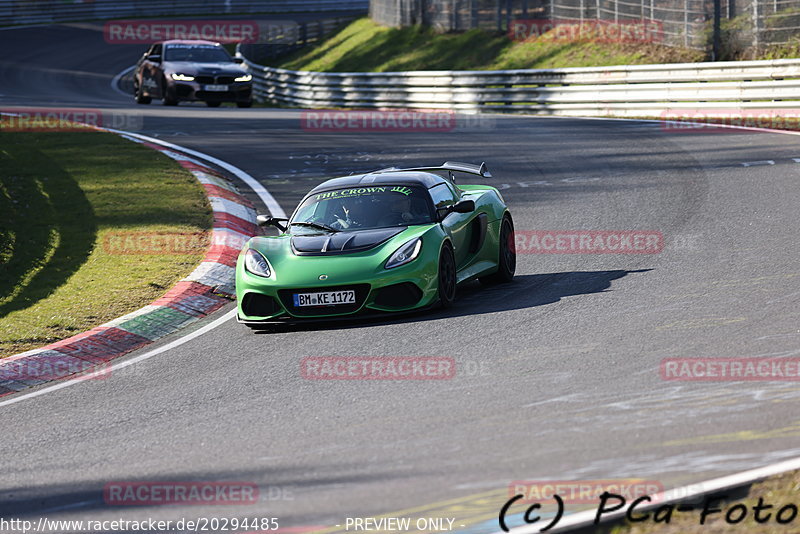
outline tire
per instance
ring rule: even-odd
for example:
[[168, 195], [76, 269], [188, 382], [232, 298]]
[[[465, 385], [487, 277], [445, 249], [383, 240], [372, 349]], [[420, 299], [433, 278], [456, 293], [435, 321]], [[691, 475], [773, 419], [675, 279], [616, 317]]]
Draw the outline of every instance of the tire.
[[236, 104], [238, 108], [248, 108], [252, 107], [252, 101], [248, 101], [246, 102], [237, 102]]
[[134, 85], [134, 98], [136, 103], [144, 105], [151, 104], [152, 98], [148, 96], [144, 96], [142, 89], [136, 82]]
[[222, 102], [206, 101], [206, 105], [211, 108], [213, 108], [220, 107], [221, 103]]
[[456, 296], [456, 283], [457, 285], [455, 258], [452, 247], [448, 243], [443, 246], [440, 254], [438, 272], [438, 289], [439, 303], [441, 307], [446, 309], [452, 306]]
[[505, 215], [501, 223], [499, 239], [499, 249], [498, 270], [493, 274], [480, 278], [481, 283], [488, 285], [511, 282], [514, 276], [516, 267], [516, 253], [512, 244], [514, 230], [513, 223], [509, 215]]
[[171, 92], [167, 83], [165, 79], [162, 82], [162, 104], [165, 106], [178, 106], [178, 101], [175, 97], [171, 95]]

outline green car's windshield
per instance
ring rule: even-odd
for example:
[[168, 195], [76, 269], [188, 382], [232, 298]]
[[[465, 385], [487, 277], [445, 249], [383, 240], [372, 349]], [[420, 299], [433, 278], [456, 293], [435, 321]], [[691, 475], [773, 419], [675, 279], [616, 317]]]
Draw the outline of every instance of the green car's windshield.
[[292, 232], [300, 231], [304, 233], [325, 231], [325, 228], [336, 231], [362, 229], [371, 229], [432, 223], [435, 218], [427, 190], [421, 187], [397, 186], [376, 186], [352, 187], [318, 193], [310, 196], [301, 204], [290, 223]]

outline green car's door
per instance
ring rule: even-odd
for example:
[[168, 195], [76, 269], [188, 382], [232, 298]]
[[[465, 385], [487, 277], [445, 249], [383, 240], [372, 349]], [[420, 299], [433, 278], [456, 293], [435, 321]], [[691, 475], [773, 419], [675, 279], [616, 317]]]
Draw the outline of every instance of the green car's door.
[[[456, 265], [457, 270], [464, 268], [472, 258], [470, 251], [471, 235], [471, 228], [470, 221], [475, 217], [475, 213], [458, 213], [452, 212], [441, 221], [444, 229], [449, 235], [454, 246]], [[460, 200], [460, 193], [451, 184], [444, 183], [434, 186], [429, 190], [434, 203], [437, 209], [451, 206]]]

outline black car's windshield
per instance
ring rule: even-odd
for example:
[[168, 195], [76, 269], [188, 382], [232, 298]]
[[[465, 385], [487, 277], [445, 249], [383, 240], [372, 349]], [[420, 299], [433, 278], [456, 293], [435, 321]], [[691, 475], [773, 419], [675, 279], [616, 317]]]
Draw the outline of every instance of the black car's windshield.
[[318, 193], [310, 196], [301, 204], [291, 222], [293, 232], [302, 229], [303, 233], [323, 231], [326, 227], [336, 231], [362, 229], [369, 229], [432, 223], [435, 218], [426, 188], [397, 185], [382, 186], [352, 187]]
[[165, 61], [184, 61], [202, 63], [210, 63], [233, 62], [230, 56], [225, 50], [220, 47], [209, 45], [170, 45], [166, 47], [165, 56]]

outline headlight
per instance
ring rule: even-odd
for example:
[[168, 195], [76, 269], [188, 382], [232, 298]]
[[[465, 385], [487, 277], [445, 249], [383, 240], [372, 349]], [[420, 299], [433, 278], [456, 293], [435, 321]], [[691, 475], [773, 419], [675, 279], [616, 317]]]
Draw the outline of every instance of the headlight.
[[252, 75], [250, 74], [245, 74], [245, 75], [235, 78], [234, 82], [248, 82], [252, 80]]
[[186, 75], [178, 73], [172, 73], [171, 76], [173, 80], [180, 81], [194, 81], [195, 77], [194, 76]]
[[388, 260], [385, 265], [385, 269], [390, 269], [409, 263], [418, 257], [422, 246], [422, 238], [416, 238], [406, 243], [396, 250]]
[[247, 271], [258, 276], [269, 277], [271, 274], [271, 270], [269, 264], [264, 256], [255, 250], [253, 249], [248, 249], [245, 253], [245, 267]]

